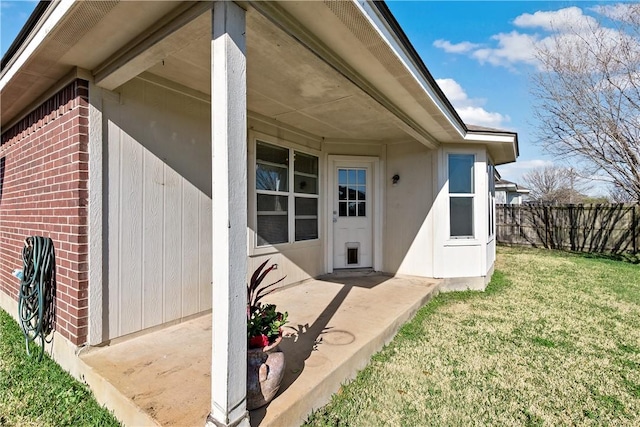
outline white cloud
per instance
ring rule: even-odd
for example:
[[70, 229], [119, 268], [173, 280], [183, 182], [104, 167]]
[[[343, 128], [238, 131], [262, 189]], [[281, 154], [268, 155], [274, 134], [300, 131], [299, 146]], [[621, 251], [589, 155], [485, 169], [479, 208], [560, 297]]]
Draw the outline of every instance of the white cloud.
[[[535, 66], [541, 66], [536, 57], [536, 47], [541, 47], [552, 50], [556, 45], [579, 46], [578, 39], [585, 39], [614, 44], [614, 46], [620, 43], [621, 37], [629, 37], [612, 28], [602, 27], [594, 17], [585, 14], [583, 10], [575, 6], [552, 11], [538, 11], [534, 13], [525, 13], [518, 16], [512, 22], [518, 29], [513, 31], [495, 34], [491, 38], [492, 43], [482, 45], [471, 41], [463, 41], [456, 43], [447, 40], [439, 39], [433, 45], [449, 53], [466, 55], [481, 63], [504, 67], [514, 70], [516, 65], [523, 64]], [[611, 19], [628, 20], [631, 16], [640, 21], [640, 6], [636, 4], [614, 4], [594, 7], [587, 10], [601, 14]], [[582, 52], [576, 51], [576, 55], [584, 56]]]
[[491, 37], [498, 42], [498, 47], [494, 48], [484, 48], [475, 50], [471, 56], [476, 59], [481, 63], [487, 62], [493, 65], [499, 66], [499, 65], [508, 67], [517, 62], [523, 62], [536, 65], [537, 61], [534, 56], [535, 50], [535, 46], [538, 41], [536, 36], [516, 32], [515, 30], [510, 33], [500, 33]]
[[434, 46], [442, 49], [448, 53], [465, 53], [477, 48], [481, 45], [469, 42], [463, 42], [454, 44], [448, 41], [441, 39], [437, 39], [433, 44]]
[[446, 79], [436, 79], [436, 81], [447, 97], [451, 103], [457, 106], [465, 106], [472, 105], [469, 100], [468, 96], [460, 84], [453, 79], [448, 78]]
[[485, 100], [477, 98], [473, 99], [469, 97], [460, 84], [453, 79], [437, 79], [436, 81], [465, 123], [469, 124], [499, 128], [506, 122], [510, 122], [510, 117], [496, 112], [489, 112], [483, 108]]
[[597, 26], [596, 20], [592, 17], [583, 14], [583, 11], [577, 7], [570, 7], [554, 11], [538, 11], [532, 14], [526, 13], [519, 16], [513, 21], [514, 25], [523, 28], [541, 28], [547, 31], [554, 32], [559, 31], [563, 32], [572, 29], [593, 26]]
[[490, 37], [497, 42], [497, 47], [481, 47], [481, 45], [473, 43], [467, 41], [454, 44], [448, 41], [440, 40], [434, 42], [434, 46], [440, 48], [449, 53], [466, 54], [477, 60], [482, 64], [487, 63], [497, 66], [503, 66], [511, 68], [513, 64], [522, 62], [535, 65], [537, 62], [534, 55], [536, 42], [538, 43], [538, 36], [521, 33], [516, 31], [508, 33], [500, 33]]
[[463, 107], [461, 108], [456, 108], [458, 113], [465, 123], [475, 125], [497, 128], [501, 128], [505, 122], [510, 121], [510, 117], [496, 112], [489, 112], [481, 107]]

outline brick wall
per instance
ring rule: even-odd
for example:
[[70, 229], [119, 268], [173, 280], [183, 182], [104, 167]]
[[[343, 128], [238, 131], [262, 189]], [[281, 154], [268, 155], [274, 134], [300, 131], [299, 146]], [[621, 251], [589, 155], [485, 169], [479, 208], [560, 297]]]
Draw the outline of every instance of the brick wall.
[[2, 130], [0, 150], [0, 290], [17, 300], [19, 281], [10, 274], [16, 268], [22, 268], [21, 251], [26, 237], [36, 235], [50, 237], [54, 243], [57, 267], [57, 316], [55, 329], [76, 345], [84, 344], [87, 338], [88, 312], [88, 82], [78, 79], [50, 98], [11, 128]]

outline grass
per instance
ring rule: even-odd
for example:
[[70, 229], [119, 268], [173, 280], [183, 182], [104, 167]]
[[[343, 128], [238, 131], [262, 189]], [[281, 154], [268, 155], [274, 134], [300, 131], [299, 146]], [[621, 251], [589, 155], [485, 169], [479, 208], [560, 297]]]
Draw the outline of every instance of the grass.
[[593, 425], [632, 426], [640, 424], [640, 266], [624, 261], [544, 250], [499, 247], [496, 271], [486, 293], [470, 292], [442, 294], [421, 310], [351, 383], [344, 385], [327, 406], [313, 413], [306, 423], [311, 426], [427, 426], [520, 425], [524, 426], [561, 425]]
[[24, 345], [24, 338], [18, 324], [4, 311], [0, 309], [0, 426], [119, 426], [117, 420], [96, 402], [88, 388], [74, 379], [46, 355], [41, 362], [26, 356]]

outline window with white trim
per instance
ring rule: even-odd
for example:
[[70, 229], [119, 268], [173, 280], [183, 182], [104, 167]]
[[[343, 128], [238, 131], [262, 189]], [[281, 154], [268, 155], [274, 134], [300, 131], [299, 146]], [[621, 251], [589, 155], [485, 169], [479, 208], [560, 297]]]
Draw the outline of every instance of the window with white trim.
[[449, 207], [450, 225], [450, 237], [455, 239], [464, 238], [474, 238], [474, 223], [473, 218], [475, 197], [474, 182], [474, 170], [475, 156], [472, 154], [457, 154], [449, 153], [448, 158]]
[[257, 140], [256, 145], [256, 196], [257, 218], [256, 228], [257, 246], [262, 246], [318, 239], [318, 204], [319, 194], [318, 157], [292, 149], [278, 146]]

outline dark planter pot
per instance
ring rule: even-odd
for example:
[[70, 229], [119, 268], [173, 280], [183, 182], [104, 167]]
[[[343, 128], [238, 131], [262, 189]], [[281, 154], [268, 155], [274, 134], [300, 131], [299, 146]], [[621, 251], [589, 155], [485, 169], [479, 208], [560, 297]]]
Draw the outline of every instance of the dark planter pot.
[[283, 337], [278, 337], [274, 343], [263, 348], [249, 349], [247, 357], [247, 409], [252, 410], [263, 406], [270, 402], [276, 394], [282, 381], [285, 371], [285, 359], [284, 354], [278, 347]]

